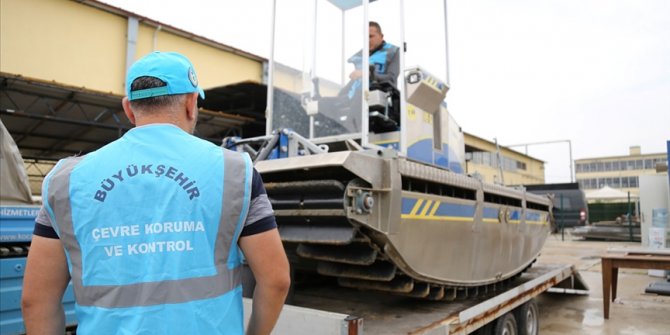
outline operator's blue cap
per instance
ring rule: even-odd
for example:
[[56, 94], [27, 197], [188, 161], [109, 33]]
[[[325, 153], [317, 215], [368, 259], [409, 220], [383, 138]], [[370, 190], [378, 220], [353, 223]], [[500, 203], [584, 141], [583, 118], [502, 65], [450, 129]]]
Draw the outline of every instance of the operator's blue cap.
[[[198, 92], [201, 98], [205, 98], [204, 91], [198, 85], [197, 77], [192, 63], [184, 56], [175, 52], [163, 52], [155, 51], [143, 57], [135, 62], [128, 71], [126, 78], [126, 93], [129, 100], [135, 100], [159, 96], [191, 93]], [[131, 86], [134, 80], [145, 76], [154, 77], [164, 81], [167, 85], [165, 86], [133, 91], [131, 93]]]

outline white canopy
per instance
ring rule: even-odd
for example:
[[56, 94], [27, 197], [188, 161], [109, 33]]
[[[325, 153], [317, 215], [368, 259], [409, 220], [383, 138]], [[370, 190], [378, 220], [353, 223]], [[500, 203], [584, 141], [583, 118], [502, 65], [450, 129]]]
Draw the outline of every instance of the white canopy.
[[[626, 192], [615, 189], [608, 186], [604, 186], [604, 187], [594, 191], [587, 191], [585, 195], [588, 200], [628, 200], [628, 193]], [[631, 199], [636, 199], [639, 197], [634, 194], [630, 194]]]

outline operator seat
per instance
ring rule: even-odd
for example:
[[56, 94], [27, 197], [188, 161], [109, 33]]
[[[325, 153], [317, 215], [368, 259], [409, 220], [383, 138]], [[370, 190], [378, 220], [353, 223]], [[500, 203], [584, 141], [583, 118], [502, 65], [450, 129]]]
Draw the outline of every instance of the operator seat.
[[370, 131], [376, 133], [395, 131], [399, 129], [401, 108], [400, 103], [400, 92], [391, 80], [385, 80], [381, 81], [376, 78], [373, 71], [371, 71], [371, 82], [369, 88], [370, 92], [369, 107], [369, 118]]
[[[400, 123], [400, 92], [391, 80], [379, 80], [375, 77], [373, 64], [370, 71], [371, 79], [369, 88], [370, 92], [369, 99], [369, 131], [376, 133], [395, 131], [399, 129]], [[336, 134], [342, 130], [328, 127], [324, 127], [326, 120], [339, 124], [351, 132], [358, 131], [360, 121], [355, 112], [360, 110], [360, 90], [350, 99], [348, 93], [354, 81], [350, 81], [335, 97], [323, 97], [316, 93], [319, 112], [315, 118], [318, 124], [314, 126], [316, 131], [321, 136]], [[314, 84], [318, 88], [318, 80]]]

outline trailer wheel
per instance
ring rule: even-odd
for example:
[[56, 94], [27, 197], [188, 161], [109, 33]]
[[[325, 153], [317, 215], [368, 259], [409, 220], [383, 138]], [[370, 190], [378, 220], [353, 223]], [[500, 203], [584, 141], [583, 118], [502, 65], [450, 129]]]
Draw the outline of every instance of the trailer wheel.
[[518, 324], [519, 335], [537, 335], [539, 332], [539, 310], [537, 305], [535, 301], [532, 299], [522, 305], [518, 307], [515, 311], [516, 317]]
[[516, 319], [512, 312], [508, 312], [496, 320], [493, 335], [518, 335], [518, 331]]

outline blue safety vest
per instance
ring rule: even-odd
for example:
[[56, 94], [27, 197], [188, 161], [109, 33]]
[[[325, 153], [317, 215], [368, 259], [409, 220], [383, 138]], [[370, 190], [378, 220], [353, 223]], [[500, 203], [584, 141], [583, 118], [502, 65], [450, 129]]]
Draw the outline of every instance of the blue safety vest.
[[[384, 42], [383, 42], [382, 46], [369, 55], [369, 65], [374, 65], [375, 73], [380, 74], [386, 74], [388, 66], [398, 50], [397, 46]], [[354, 64], [356, 70], [361, 70], [363, 61], [362, 54], [362, 50], [349, 58], [348, 62]], [[356, 90], [359, 90], [361, 86], [361, 81], [359, 77], [352, 85], [348, 93], [348, 97], [351, 99], [355, 94]]]
[[237, 242], [248, 212], [252, 177], [252, 165], [249, 156], [223, 149], [193, 136], [172, 125], [156, 124], [132, 129], [118, 140], [88, 155], [61, 160], [47, 176], [43, 185], [44, 205], [65, 248], [77, 304], [78, 334], [243, 334], [243, 313], [240, 276], [241, 254]]

